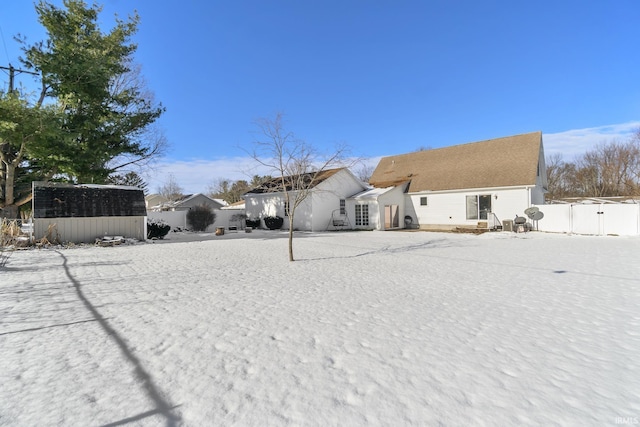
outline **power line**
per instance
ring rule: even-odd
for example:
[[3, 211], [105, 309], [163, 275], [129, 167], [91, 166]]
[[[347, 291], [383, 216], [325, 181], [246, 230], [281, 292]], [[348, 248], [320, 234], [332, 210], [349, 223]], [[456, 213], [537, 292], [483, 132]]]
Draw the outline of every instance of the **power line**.
[[2, 44], [3, 42], [4, 49], [7, 59], [8, 62], [9, 60], [9, 56], [5, 40], [1, 26], [0, 27], [0, 37], [2, 40]]
[[18, 69], [9, 64], [9, 66], [8, 67], [0, 66], [0, 69], [4, 70], [8, 70], [9, 78], [9, 92], [13, 92], [14, 88], [14, 78], [15, 74], [25, 73], [33, 75], [39, 75], [38, 73], [27, 70]]

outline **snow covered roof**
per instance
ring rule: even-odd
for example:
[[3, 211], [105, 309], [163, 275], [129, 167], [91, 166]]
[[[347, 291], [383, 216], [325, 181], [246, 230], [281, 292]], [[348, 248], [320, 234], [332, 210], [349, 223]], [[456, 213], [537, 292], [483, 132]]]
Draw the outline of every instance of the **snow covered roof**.
[[546, 201], [546, 204], [640, 204], [640, 198], [626, 197], [620, 196], [618, 197], [575, 197], [558, 199], [554, 199]]
[[245, 209], [245, 202], [244, 200], [240, 200], [240, 201], [230, 204], [221, 208], [221, 209], [226, 210], [241, 210]]
[[383, 188], [374, 188], [368, 189], [360, 193], [355, 194], [355, 195], [350, 197], [350, 199], [361, 200], [365, 199], [374, 200], [383, 194], [394, 189], [394, 186]]

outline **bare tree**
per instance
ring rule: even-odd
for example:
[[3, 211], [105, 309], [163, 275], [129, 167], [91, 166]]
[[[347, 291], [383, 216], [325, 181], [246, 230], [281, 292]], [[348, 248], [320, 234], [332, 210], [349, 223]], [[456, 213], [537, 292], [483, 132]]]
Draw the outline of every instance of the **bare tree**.
[[548, 156], [546, 159], [546, 169], [548, 181], [548, 190], [547, 199], [557, 199], [575, 196], [574, 186], [575, 180], [575, 165], [572, 163], [568, 163], [563, 160], [563, 156], [559, 153]]
[[180, 200], [183, 196], [183, 190], [181, 186], [177, 182], [173, 174], [169, 174], [167, 180], [163, 185], [158, 188], [158, 193], [165, 198], [170, 201], [175, 201]]
[[254, 144], [254, 148], [251, 155], [254, 160], [272, 172], [273, 179], [263, 184], [262, 187], [265, 191], [283, 193], [286, 213], [288, 217], [289, 228], [288, 241], [289, 261], [294, 261], [293, 245], [294, 223], [296, 210], [307, 198], [310, 194], [312, 189], [325, 177], [327, 170], [343, 165], [346, 152], [346, 146], [340, 146], [330, 153], [324, 156], [320, 155], [314, 147], [299, 139], [291, 132], [284, 130], [283, 113], [277, 113], [273, 119], [267, 118], [260, 119], [256, 122], [260, 137]]
[[636, 197], [640, 195], [640, 129], [626, 142], [613, 141], [601, 143], [577, 158], [574, 162], [563, 162], [561, 155], [553, 155], [546, 160], [549, 185], [549, 198], [581, 197], [604, 197], [625, 196]]
[[588, 196], [599, 197], [624, 196], [635, 196], [640, 194], [639, 190], [638, 169], [640, 165], [640, 145], [632, 138], [626, 142], [613, 141], [599, 144], [579, 158], [577, 162], [578, 178], [578, 183]]
[[375, 169], [375, 166], [371, 164], [365, 163], [361, 163], [360, 167], [355, 170], [355, 174], [358, 179], [365, 183], [368, 183]]

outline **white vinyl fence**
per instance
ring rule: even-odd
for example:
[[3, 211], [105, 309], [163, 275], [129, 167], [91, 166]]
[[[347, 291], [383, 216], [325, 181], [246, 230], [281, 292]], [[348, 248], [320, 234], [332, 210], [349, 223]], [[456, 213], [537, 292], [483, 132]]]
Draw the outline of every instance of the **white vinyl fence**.
[[[218, 227], [223, 227], [227, 228], [233, 226], [240, 228], [244, 228], [244, 221], [233, 221], [233, 215], [240, 215], [244, 217], [246, 211], [238, 209], [214, 209], [215, 216], [215, 220], [213, 224], [207, 228], [206, 232], [213, 232]], [[188, 229], [189, 227], [186, 216], [188, 211], [186, 210], [181, 210], [179, 211], [162, 211], [158, 212], [150, 211], [147, 212], [148, 217], [148, 221], [154, 219], [162, 220], [171, 226], [172, 230], [177, 229]]]
[[539, 231], [593, 235], [610, 235], [631, 236], [640, 235], [640, 204], [615, 203], [597, 203], [593, 204], [560, 204], [536, 205], [544, 214], [544, 218], [539, 221], [537, 225]]

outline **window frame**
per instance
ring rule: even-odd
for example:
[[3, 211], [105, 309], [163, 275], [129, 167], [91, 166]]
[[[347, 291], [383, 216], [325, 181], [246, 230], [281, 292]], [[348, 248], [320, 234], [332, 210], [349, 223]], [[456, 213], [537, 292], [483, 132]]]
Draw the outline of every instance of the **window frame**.
[[[489, 215], [492, 211], [492, 194], [477, 194], [475, 195], [465, 195], [465, 202], [466, 220], [487, 220]], [[488, 209], [486, 204], [488, 200]], [[480, 209], [484, 207], [487, 209]]]
[[369, 226], [370, 223], [369, 218], [369, 204], [355, 204], [355, 226]]

